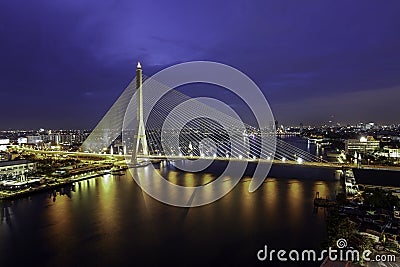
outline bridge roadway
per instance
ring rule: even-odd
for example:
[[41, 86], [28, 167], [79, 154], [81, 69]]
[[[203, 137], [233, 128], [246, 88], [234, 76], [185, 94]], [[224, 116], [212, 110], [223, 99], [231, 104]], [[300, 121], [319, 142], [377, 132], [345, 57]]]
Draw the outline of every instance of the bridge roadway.
[[[268, 163], [272, 161], [273, 164], [280, 165], [294, 165], [310, 167], [321, 168], [337, 169], [346, 168], [356, 168], [357, 166], [353, 164], [348, 164], [329, 162], [310, 162], [304, 161], [300, 163], [296, 161], [287, 160], [283, 161], [274, 159], [274, 160], [263, 159], [239, 158], [211, 157], [189, 156], [177, 156], [155, 155], [150, 155], [146, 156], [142, 155], [138, 155], [138, 158], [144, 159], [157, 160], [179, 160], [186, 159], [190, 160], [205, 159], [211, 160], [230, 161], [228, 160], [237, 161], [257, 162], [264, 163], [262, 162]], [[24, 148], [23, 151], [39, 154], [51, 155], [68, 156], [87, 158], [97, 158], [101, 159], [112, 158], [119, 160], [124, 160], [130, 156], [111, 154], [101, 154], [82, 152], [54, 151], [37, 150]], [[374, 170], [400, 171], [400, 167], [389, 166], [369, 165], [364, 165], [359, 168]]]

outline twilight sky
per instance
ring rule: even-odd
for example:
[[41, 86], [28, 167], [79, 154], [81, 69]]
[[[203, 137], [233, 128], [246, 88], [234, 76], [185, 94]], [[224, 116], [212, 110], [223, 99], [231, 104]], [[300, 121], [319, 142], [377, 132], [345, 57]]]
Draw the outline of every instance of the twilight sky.
[[149, 76], [159, 70], [176, 63], [194, 60], [209, 60], [221, 62], [238, 68], [252, 78], [263, 91], [271, 106], [276, 119], [285, 124], [318, 124], [330, 121], [348, 123], [371, 121], [386, 123], [400, 123], [400, 28], [400, 1], [235, 1], [169, 1], [97, 0], [81, 1], [59, 0], [15, 0], [0, 2], [0, 96], [2, 108], [0, 115], [0, 129], [17, 128], [21, 129], [54, 128], [93, 128], [135, 75], [136, 61], [141, 60], [145, 75]]

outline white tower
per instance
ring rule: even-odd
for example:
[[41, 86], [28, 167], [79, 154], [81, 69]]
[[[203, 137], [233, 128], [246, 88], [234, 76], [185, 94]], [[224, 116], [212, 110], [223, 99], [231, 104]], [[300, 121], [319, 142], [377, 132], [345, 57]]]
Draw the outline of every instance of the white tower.
[[136, 72], [136, 84], [137, 106], [137, 116], [136, 127], [134, 139], [135, 146], [132, 157], [132, 163], [138, 164], [137, 157], [140, 153], [140, 144], [141, 148], [142, 155], [148, 155], [147, 138], [146, 140], [145, 128], [143, 120], [143, 106], [142, 83], [142, 70], [140, 62], [138, 62]]

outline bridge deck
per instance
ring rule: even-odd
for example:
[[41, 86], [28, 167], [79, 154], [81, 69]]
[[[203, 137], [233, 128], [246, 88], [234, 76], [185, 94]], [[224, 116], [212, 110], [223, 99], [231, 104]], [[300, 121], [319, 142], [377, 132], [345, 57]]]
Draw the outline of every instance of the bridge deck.
[[[240, 158], [211, 157], [189, 156], [177, 156], [155, 155], [138, 155], [138, 158], [146, 159], [161, 160], [180, 160], [185, 159], [192, 160], [203, 159], [225, 161], [240, 161], [268, 163], [272, 162], [273, 164], [286, 165], [297, 165], [320, 168], [329, 168], [333, 169], [346, 168], [357, 168], [357, 166], [350, 164], [345, 164], [330, 162], [307, 162], [305, 161], [301, 163], [294, 161], [288, 160], [284, 161], [280, 160], [276, 160], [244, 158], [238, 159]], [[50, 151], [29, 149], [24, 148], [23, 150], [33, 153], [42, 154], [58, 155], [61, 156], [65, 155], [79, 157], [113, 158], [123, 160], [127, 157], [129, 158], [129, 156], [123, 155], [101, 154], [82, 152], [54, 151]], [[359, 167], [364, 169], [379, 170], [400, 171], [400, 167], [389, 166], [369, 165]]]

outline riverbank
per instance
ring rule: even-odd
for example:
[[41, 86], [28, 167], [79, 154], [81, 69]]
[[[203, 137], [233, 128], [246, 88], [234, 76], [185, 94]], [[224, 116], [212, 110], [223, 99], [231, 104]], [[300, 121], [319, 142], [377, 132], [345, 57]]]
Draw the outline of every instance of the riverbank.
[[29, 196], [29, 195], [53, 190], [68, 186], [72, 186], [76, 182], [93, 178], [101, 176], [105, 174], [117, 173], [128, 168], [120, 167], [116, 169], [112, 168], [107, 170], [91, 171], [84, 174], [76, 175], [71, 177], [63, 178], [55, 178], [49, 182], [35, 187], [31, 187], [18, 190], [0, 190], [0, 200], [9, 200]]

